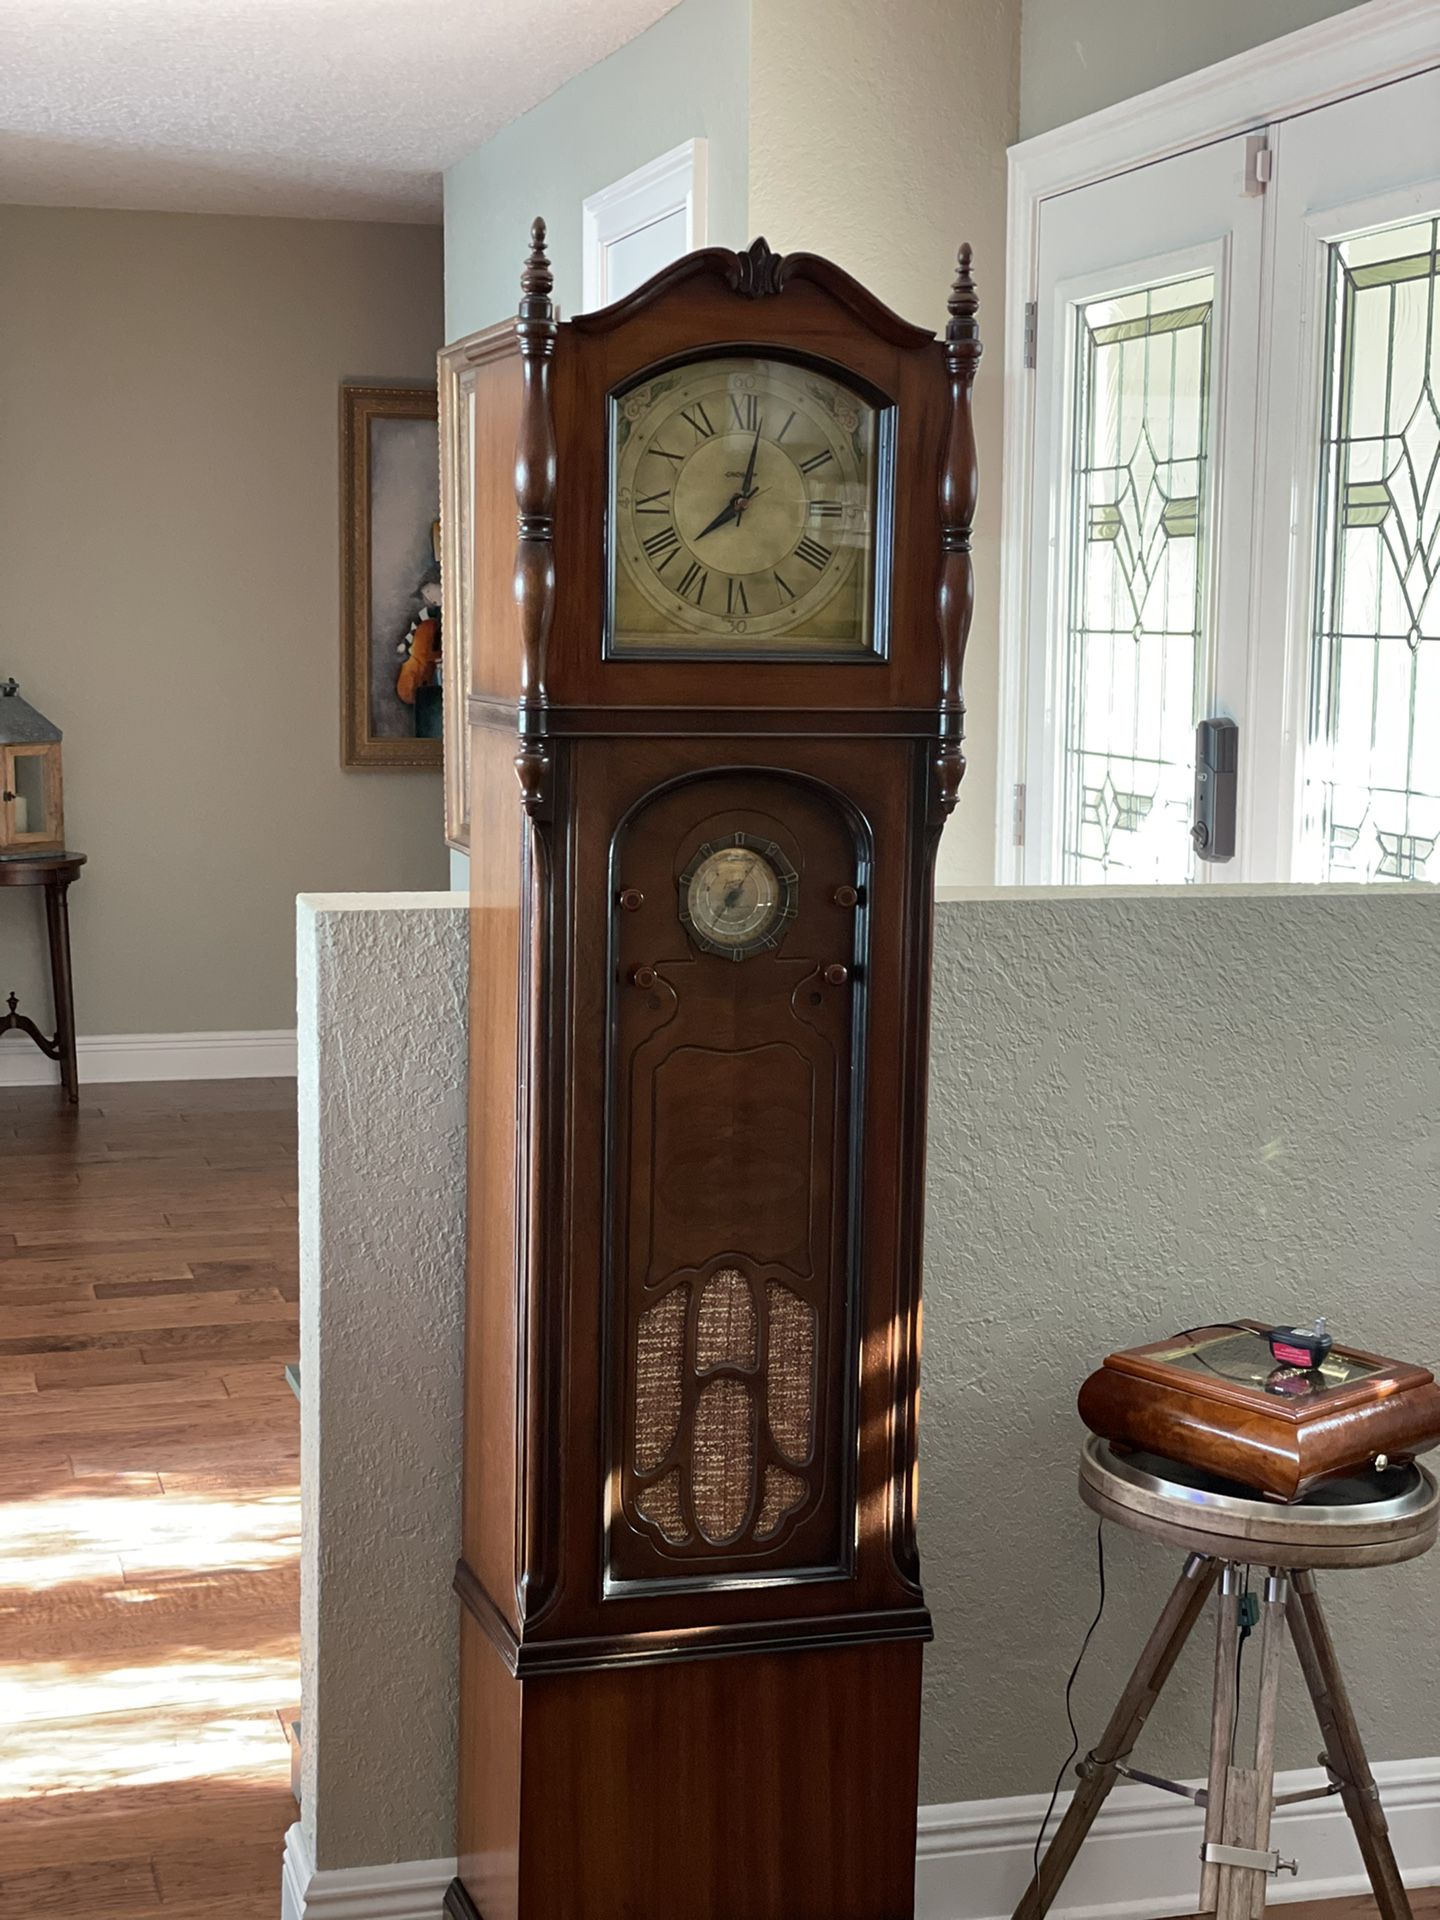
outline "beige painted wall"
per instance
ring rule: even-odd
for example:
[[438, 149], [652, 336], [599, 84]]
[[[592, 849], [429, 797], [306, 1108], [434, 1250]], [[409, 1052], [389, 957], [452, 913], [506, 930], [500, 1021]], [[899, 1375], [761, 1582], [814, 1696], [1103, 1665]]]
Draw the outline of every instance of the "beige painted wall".
[[1026, 138], [1278, 38], [1357, 4], [1357, 0], [1206, 0], [1199, 6], [1192, 0], [1024, 0], [1019, 132]]
[[[0, 580], [5, 584], [0, 666], [65, 732], [67, 829], [91, 863], [71, 896], [79, 1026], [82, 1034], [288, 1028], [294, 1025], [294, 900], [302, 889], [431, 887], [446, 881], [438, 775], [341, 771], [338, 744], [338, 388], [343, 379], [426, 381], [442, 334], [440, 232], [412, 226], [1, 207], [0, 228]], [[24, 1005], [49, 1007], [35, 900], [0, 896], [0, 994], [14, 985]]]
[[976, 536], [977, 598], [965, 672], [969, 768], [960, 806], [941, 843], [940, 881], [984, 884], [994, 873], [1001, 419], [1001, 378], [1007, 146], [1017, 135], [1021, 0], [900, 0], [879, 9], [867, 0], [756, 0], [751, 16], [749, 224], [780, 251], [805, 249], [833, 256], [911, 321], [942, 326], [957, 244], [968, 238], [975, 247], [983, 336], [989, 344], [975, 392], [982, 476]]

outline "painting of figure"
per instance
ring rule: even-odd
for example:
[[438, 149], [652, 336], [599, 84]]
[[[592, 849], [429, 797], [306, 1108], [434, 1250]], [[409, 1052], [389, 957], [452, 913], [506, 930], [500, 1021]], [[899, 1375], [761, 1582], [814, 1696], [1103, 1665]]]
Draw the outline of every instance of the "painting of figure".
[[443, 672], [439, 546], [439, 465], [436, 391], [432, 388], [347, 386], [342, 389], [342, 472], [344, 627], [342, 638], [343, 765], [358, 767], [440, 767], [442, 755]]

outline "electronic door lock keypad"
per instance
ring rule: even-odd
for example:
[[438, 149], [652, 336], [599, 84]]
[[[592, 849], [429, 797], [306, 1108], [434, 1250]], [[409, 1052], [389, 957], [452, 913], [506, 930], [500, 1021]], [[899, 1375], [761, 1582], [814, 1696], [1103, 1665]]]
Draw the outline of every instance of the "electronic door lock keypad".
[[1235, 850], [1236, 802], [1238, 775], [1238, 725], [1232, 718], [1203, 719], [1196, 728], [1194, 808], [1191, 835], [1198, 858], [1210, 862], [1225, 862], [1233, 858]]

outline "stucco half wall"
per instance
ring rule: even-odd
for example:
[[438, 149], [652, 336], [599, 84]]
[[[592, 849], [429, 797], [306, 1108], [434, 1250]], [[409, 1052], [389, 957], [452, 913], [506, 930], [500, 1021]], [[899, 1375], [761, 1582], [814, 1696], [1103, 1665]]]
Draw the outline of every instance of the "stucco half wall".
[[[948, 1803], [1047, 1790], [1066, 1745], [1061, 1690], [1094, 1602], [1095, 1530], [1075, 1497], [1075, 1387], [1109, 1349], [1215, 1317], [1327, 1313], [1342, 1338], [1429, 1363], [1439, 1360], [1440, 890], [1208, 889], [1122, 893], [990, 892], [942, 901], [937, 920], [922, 1429], [922, 1549], [937, 1638], [928, 1655], [921, 1799]], [[322, 1868], [440, 1857], [454, 1851], [453, 1564], [458, 1534], [465, 913], [453, 896], [342, 896], [301, 901], [302, 1309], [306, 1831]], [[1440, 1752], [1440, 1554], [1407, 1567], [1331, 1579], [1332, 1617], [1377, 1761]], [[1176, 1570], [1170, 1554], [1108, 1529], [1110, 1601], [1077, 1692], [1082, 1736], [1092, 1739]], [[1146, 1734], [1149, 1761], [1190, 1776], [1204, 1767], [1209, 1648], [1195, 1644]], [[1288, 1676], [1280, 1764], [1312, 1765], [1317, 1741]]]

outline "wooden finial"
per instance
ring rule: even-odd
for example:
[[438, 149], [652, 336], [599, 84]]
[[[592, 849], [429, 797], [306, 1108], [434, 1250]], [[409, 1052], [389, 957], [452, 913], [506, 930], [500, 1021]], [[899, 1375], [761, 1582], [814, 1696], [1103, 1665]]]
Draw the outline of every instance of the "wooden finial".
[[549, 370], [559, 332], [553, 301], [553, 274], [546, 250], [546, 223], [538, 216], [531, 226], [531, 246], [521, 276], [521, 296], [516, 324], [522, 367], [522, 399], [515, 460], [517, 539], [514, 588], [521, 629], [520, 737], [516, 765], [526, 811], [540, 818], [547, 808], [550, 759], [546, 739], [546, 662], [555, 601], [554, 536], [557, 446], [549, 386]]
[[937, 599], [941, 662], [936, 795], [941, 819], [953, 809], [963, 771], [964, 700], [961, 686], [963, 663], [973, 607], [973, 566], [970, 549], [978, 482], [971, 392], [981, 351], [977, 317], [979, 303], [971, 271], [972, 250], [968, 242], [959, 247], [956, 272], [947, 304], [944, 355], [952, 412], [942, 464], [939, 493], [941, 552], [941, 570]]
[[958, 250], [956, 272], [947, 304], [949, 318], [946, 329], [947, 340], [954, 341], [975, 337], [979, 301], [971, 271], [972, 247], [967, 241]]
[[537, 216], [532, 224], [530, 235], [531, 246], [521, 273], [521, 311], [541, 318], [540, 307], [548, 309], [554, 284], [553, 273], [546, 249], [547, 229], [545, 219]]

